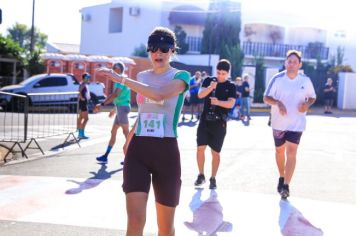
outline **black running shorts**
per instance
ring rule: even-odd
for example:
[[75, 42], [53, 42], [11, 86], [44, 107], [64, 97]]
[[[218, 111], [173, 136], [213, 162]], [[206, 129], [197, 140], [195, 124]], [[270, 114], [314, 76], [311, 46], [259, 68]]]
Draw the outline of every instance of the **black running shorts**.
[[226, 133], [226, 122], [222, 121], [219, 121], [213, 122], [201, 120], [198, 127], [197, 132], [197, 145], [200, 146], [208, 145], [210, 148], [219, 153], [221, 151]]
[[123, 172], [123, 190], [125, 193], [136, 192], [144, 192], [149, 193], [151, 182], [154, 190], [156, 202], [169, 207], [176, 207], [179, 202], [181, 183], [181, 174], [180, 155], [176, 138], [160, 138], [136, 136], [134, 135], [129, 145], [127, 153], [125, 157], [125, 162]]
[[82, 100], [79, 100], [79, 110], [82, 112], [88, 111], [88, 106], [87, 101], [83, 100], [85, 101]]
[[281, 146], [287, 141], [295, 144], [299, 144], [302, 134], [302, 132], [287, 131], [273, 130], [273, 135], [276, 148], [277, 147]]

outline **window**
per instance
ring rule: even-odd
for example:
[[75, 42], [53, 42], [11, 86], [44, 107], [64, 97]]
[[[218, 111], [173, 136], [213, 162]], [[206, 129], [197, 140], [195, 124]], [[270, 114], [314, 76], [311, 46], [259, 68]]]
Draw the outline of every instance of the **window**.
[[61, 86], [65, 86], [67, 85], [67, 81], [65, 77], [48, 77], [41, 80], [37, 83], [36, 83], [34, 87], [48, 87]]
[[84, 69], [84, 65], [81, 63], [75, 63], [74, 66], [75, 69], [83, 70]]
[[60, 62], [58, 61], [51, 61], [50, 66], [53, 67], [60, 67]]
[[119, 8], [112, 8], [110, 9], [109, 20], [109, 33], [118, 33], [122, 32], [123, 16], [123, 8], [121, 7]]

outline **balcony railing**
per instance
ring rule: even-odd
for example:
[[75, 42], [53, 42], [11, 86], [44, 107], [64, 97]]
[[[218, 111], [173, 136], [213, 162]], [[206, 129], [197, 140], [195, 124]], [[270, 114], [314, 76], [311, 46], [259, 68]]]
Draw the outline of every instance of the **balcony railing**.
[[[329, 55], [329, 48], [317, 44], [307, 45], [309, 46], [303, 45], [279, 44], [264, 43], [252, 42], [243, 42], [242, 49], [245, 55], [250, 56], [273, 57], [278, 57], [285, 58], [287, 51], [292, 49], [297, 50], [302, 52], [303, 59], [316, 59], [320, 58], [322, 60], [327, 60]], [[200, 53], [202, 41], [202, 37], [197, 37], [187, 36], [185, 41], [189, 44], [189, 48], [188, 52], [193, 53]]]
[[298, 45], [276, 44], [267, 43], [247, 42], [243, 42], [242, 49], [245, 55], [255, 56], [268, 57], [280, 57], [284, 58], [288, 50], [293, 50], [291, 49], [297, 50], [302, 52], [303, 59], [316, 59], [320, 58], [322, 60], [328, 60], [329, 48], [325, 47], [321, 45], [314, 45], [310, 46]]
[[186, 39], [186, 43], [190, 44], [189, 45], [189, 49], [188, 52], [195, 53], [200, 53], [201, 51], [201, 49], [202, 37], [197, 37], [187, 36]]

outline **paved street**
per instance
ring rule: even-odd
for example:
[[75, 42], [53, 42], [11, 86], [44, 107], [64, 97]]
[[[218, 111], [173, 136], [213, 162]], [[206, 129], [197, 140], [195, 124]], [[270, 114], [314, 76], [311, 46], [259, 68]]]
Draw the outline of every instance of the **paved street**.
[[[276, 191], [278, 175], [274, 158], [274, 149], [271, 128], [267, 126], [267, 116], [262, 114], [253, 117], [248, 127], [240, 121], [229, 121], [217, 182], [218, 187], [216, 191], [210, 191], [207, 185], [202, 189], [195, 189], [193, 185], [197, 172], [195, 156], [196, 148], [195, 141], [197, 122], [181, 123], [178, 131], [182, 166], [182, 184], [181, 202], [177, 209], [176, 226], [177, 236], [201, 235], [241, 235], [245, 236], [276, 235], [324, 235], [356, 235], [354, 220], [356, 216], [356, 147], [356, 113], [340, 113], [330, 116], [325, 116], [313, 111], [308, 117], [307, 130], [303, 135], [299, 150], [296, 170], [291, 186], [291, 196], [288, 202], [282, 201]], [[90, 114], [87, 132], [91, 139], [80, 141], [81, 148], [75, 144], [59, 149], [52, 148], [64, 141], [65, 137], [39, 141], [47, 153], [45, 157], [35, 153], [31, 154], [29, 160], [21, 158], [0, 167], [0, 231], [2, 235], [124, 235], [126, 224], [126, 216], [124, 195], [121, 188], [122, 180], [122, 167], [120, 163], [123, 159], [121, 148], [124, 136], [120, 133], [107, 165], [98, 164], [94, 158], [104, 152], [109, 138], [112, 121], [107, 117], [107, 113]], [[150, 195], [145, 235], [156, 235], [155, 209], [152, 192]], [[207, 152], [206, 177], [210, 172], [210, 153]], [[131, 113], [131, 121], [135, 120], [135, 113]]]

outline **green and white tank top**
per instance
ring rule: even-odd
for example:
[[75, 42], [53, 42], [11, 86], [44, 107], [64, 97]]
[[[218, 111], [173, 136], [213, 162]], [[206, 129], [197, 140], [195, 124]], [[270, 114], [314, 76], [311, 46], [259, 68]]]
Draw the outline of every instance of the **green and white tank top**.
[[138, 107], [138, 121], [135, 133], [137, 136], [164, 137], [177, 137], [177, 126], [180, 114], [183, 104], [186, 91], [189, 90], [190, 74], [186, 71], [181, 71], [171, 67], [167, 72], [160, 74], [156, 74], [151, 70], [140, 72], [137, 76], [137, 81], [147, 84], [151, 86], [160, 88], [170, 83], [174, 79], [184, 80], [187, 89], [178, 95], [162, 101], [154, 101], [139, 94], [137, 95]]

